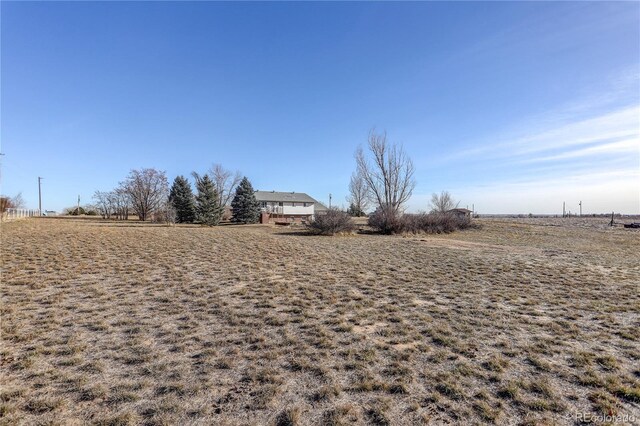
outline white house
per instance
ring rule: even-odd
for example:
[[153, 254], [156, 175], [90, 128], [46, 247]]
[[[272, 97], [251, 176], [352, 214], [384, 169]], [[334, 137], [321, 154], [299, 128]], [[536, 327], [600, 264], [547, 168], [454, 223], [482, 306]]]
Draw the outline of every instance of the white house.
[[262, 214], [261, 217], [261, 223], [274, 222], [299, 222], [312, 220], [316, 213], [320, 211], [326, 210], [326, 207], [305, 193], [289, 192], [263, 191], [255, 191], [256, 198], [260, 204]]

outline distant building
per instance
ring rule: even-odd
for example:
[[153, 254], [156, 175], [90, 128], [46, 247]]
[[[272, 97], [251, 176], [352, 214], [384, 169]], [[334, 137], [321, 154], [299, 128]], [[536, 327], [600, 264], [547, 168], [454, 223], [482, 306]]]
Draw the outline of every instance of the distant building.
[[260, 205], [261, 211], [261, 223], [271, 223], [285, 222], [287, 223], [309, 221], [314, 219], [315, 214], [326, 209], [326, 207], [305, 193], [289, 192], [263, 191], [256, 191], [255, 195]]
[[453, 208], [455, 209], [448, 210], [447, 213], [449, 213], [453, 214], [458, 217], [463, 218], [471, 218], [472, 212], [471, 210], [463, 208]]

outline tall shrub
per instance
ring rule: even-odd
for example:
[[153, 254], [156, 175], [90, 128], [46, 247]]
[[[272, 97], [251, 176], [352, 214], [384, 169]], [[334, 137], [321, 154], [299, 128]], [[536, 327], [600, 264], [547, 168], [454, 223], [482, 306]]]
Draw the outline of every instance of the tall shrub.
[[335, 208], [331, 208], [326, 211], [327, 212], [316, 214], [313, 220], [307, 224], [307, 228], [313, 233], [324, 235], [332, 235], [346, 233], [352, 233], [356, 228], [354, 221], [348, 213], [339, 210]]
[[380, 207], [369, 216], [368, 225], [380, 232], [384, 234], [392, 234], [404, 232], [404, 225], [401, 213], [391, 206], [387, 206], [385, 207]]

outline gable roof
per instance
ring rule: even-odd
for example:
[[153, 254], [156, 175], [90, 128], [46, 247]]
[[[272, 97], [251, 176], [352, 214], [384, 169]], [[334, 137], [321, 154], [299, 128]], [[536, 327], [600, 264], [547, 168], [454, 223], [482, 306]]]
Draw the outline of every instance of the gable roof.
[[260, 202], [264, 201], [283, 202], [296, 202], [317, 203], [317, 201], [305, 193], [289, 192], [263, 191], [256, 191], [255, 193], [256, 199]]
[[324, 211], [329, 209], [323, 204], [323, 203], [316, 201], [315, 204], [315, 211]]

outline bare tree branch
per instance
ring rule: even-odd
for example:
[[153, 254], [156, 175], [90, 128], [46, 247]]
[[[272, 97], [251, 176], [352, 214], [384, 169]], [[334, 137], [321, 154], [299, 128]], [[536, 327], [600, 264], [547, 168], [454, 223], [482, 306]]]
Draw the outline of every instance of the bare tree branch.
[[445, 213], [450, 210], [458, 207], [459, 203], [454, 200], [451, 194], [447, 191], [443, 191], [439, 194], [433, 193], [430, 204], [431, 212], [436, 213]]
[[413, 177], [414, 173], [414, 167], [411, 160], [404, 151], [402, 147], [395, 144], [389, 145], [387, 141], [386, 133], [378, 134], [373, 130], [369, 133], [368, 142], [368, 152], [371, 158], [369, 159], [362, 148], [358, 148], [355, 155], [357, 167], [356, 174], [360, 175], [366, 186], [369, 199], [381, 208], [390, 208], [396, 212], [400, 212], [402, 207], [411, 196], [416, 183]]
[[352, 174], [349, 185], [349, 191], [350, 195], [347, 197], [347, 201], [350, 205], [349, 209], [351, 214], [358, 216], [364, 215], [370, 204], [368, 194], [367, 184], [364, 177], [356, 171]]
[[3, 213], [8, 209], [12, 208], [17, 209], [25, 208], [25, 202], [23, 198], [21, 193], [19, 193], [13, 197], [4, 196], [0, 196], [0, 212]]
[[114, 203], [115, 213], [118, 219], [123, 220], [127, 220], [129, 215], [129, 211], [131, 208], [131, 198], [129, 194], [126, 189], [121, 185], [113, 191], [113, 197]]
[[23, 198], [22, 193], [20, 192], [10, 199], [13, 205], [13, 208], [20, 209], [24, 208], [26, 207], [26, 203]]
[[103, 219], [109, 219], [111, 215], [112, 211], [110, 195], [110, 192], [99, 191], [95, 191], [93, 198], [96, 203], [96, 207], [99, 211]]
[[168, 181], [165, 172], [150, 168], [146, 169], [132, 170], [126, 180], [121, 184], [130, 198], [132, 210], [138, 215], [139, 219], [143, 221], [151, 217], [149, 216], [157, 211], [165, 204], [169, 192]]
[[209, 171], [209, 175], [213, 182], [219, 197], [219, 207], [224, 207], [229, 205], [234, 194], [235, 189], [243, 177], [238, 170], [234, 173], [226, 169], [220, 164], [214, 164]]

